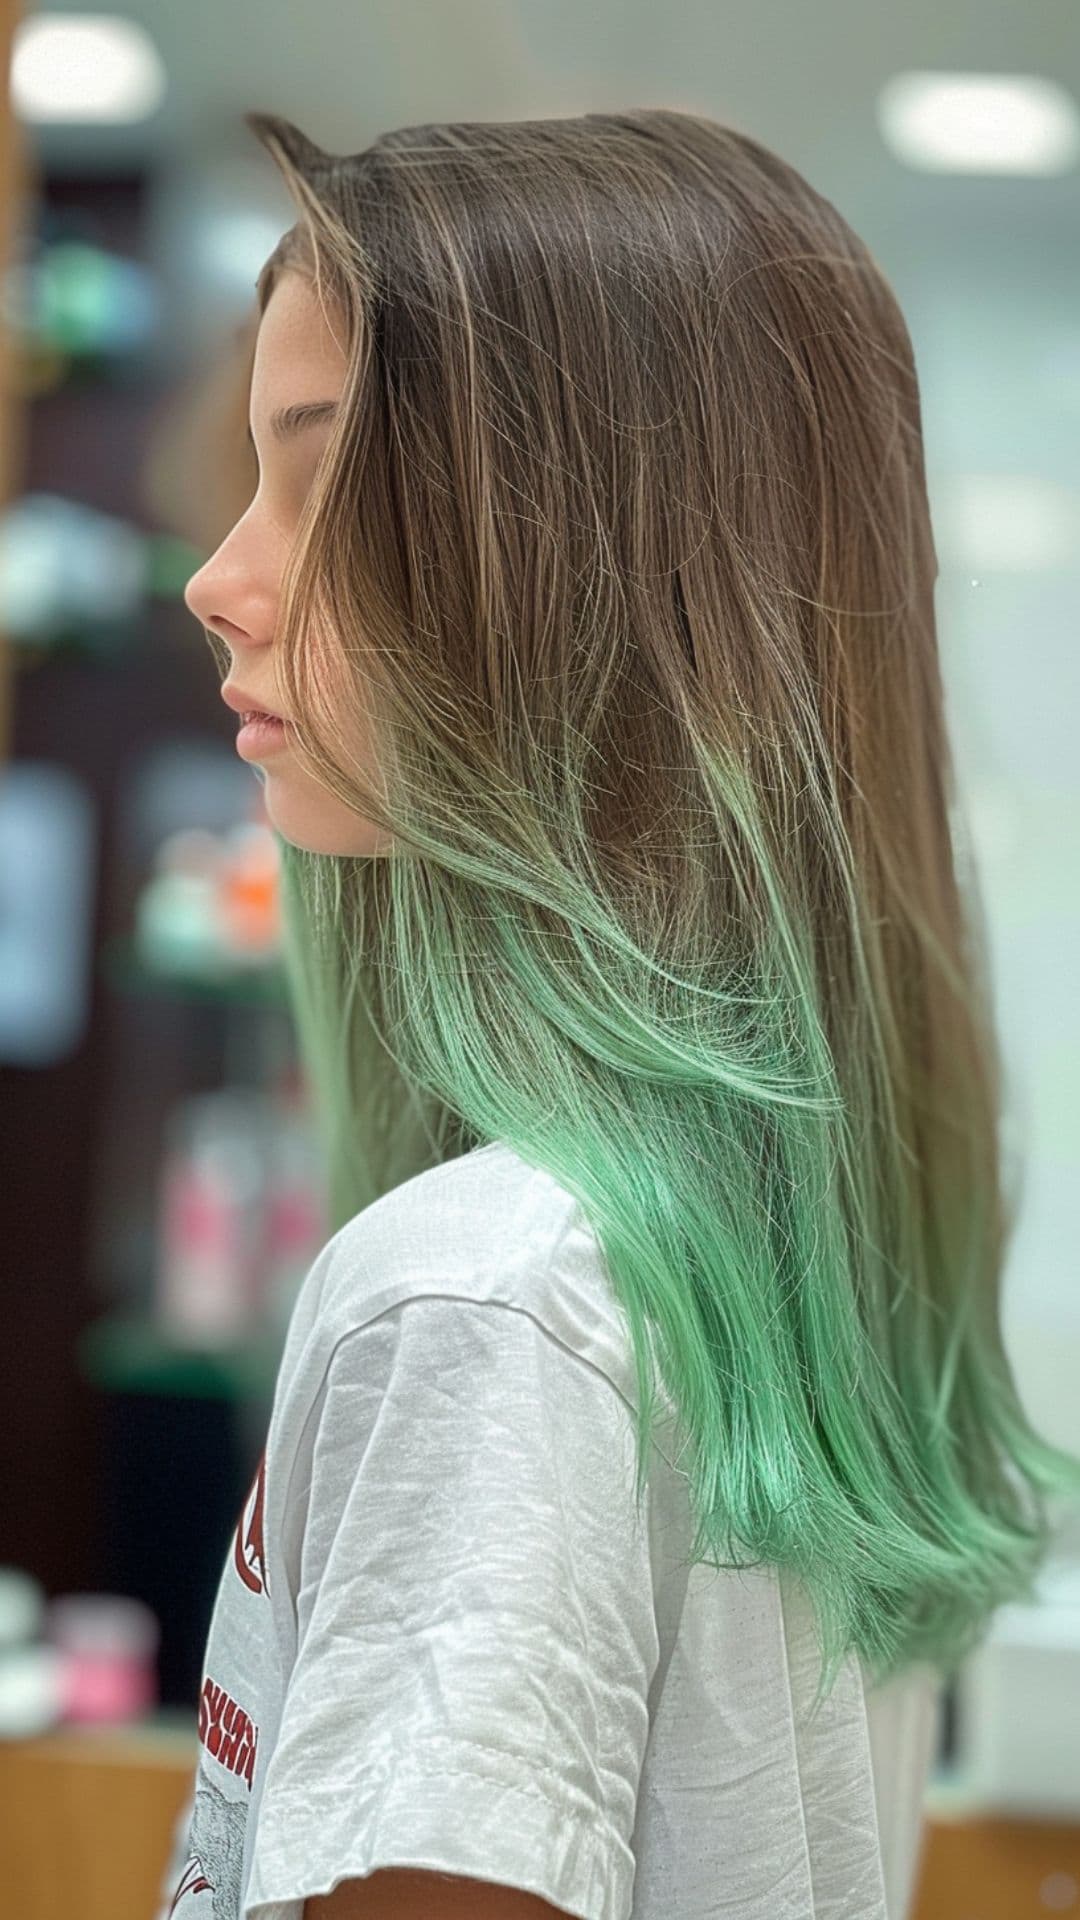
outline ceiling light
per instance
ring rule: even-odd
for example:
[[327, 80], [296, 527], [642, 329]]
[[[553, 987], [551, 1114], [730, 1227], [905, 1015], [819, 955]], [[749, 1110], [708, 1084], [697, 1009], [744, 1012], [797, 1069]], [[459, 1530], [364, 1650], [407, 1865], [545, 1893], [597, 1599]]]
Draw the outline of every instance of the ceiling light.
[[165, 69], [153, 41], [138, 22], [109, 14], [45, 14], [22, 20], [15, 29], [11, 67], [11, 99], [16, 116], [27, 122], [122, 123], [143, 120], [159, 106], [166, 89]]
[[880, 91], [877, 103], [878, 126], [889, 149], [906, 165], [923, 171], [989, 174], [1042, 175], [1062, 173], [1074, 165], [1080, 152], [1080, 117], [1071, 94], [1055, 82], [1039, 76], [913, 71], [894, 76]]

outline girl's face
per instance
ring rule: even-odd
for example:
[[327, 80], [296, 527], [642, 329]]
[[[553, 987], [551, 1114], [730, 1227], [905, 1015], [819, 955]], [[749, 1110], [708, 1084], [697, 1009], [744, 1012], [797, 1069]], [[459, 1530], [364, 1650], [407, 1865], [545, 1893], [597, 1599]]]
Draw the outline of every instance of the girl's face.
[[[312, 285], [304, 274], [287, 270], [278, 275], [258, 328], [250, 389], [250, 427], [258, 463], [258, 487], [249, 507], [207, 562], [188, 581], [183, 599], [200, 623], [227, 643], [233, 654], [228, 686], [245, 696], [245, 704], [288, 718], [278, 696], [274, 642], [281, 579], [302, 509], [329, 434], [330, 414], [343, 389], [347, 360], [326, 321]], [[263, 769], [266, 816], [290, 843], [313, 852], [362, 855], [386, 852], [390, 838], [320, 786], [297, 765], [286, 736], [267, 747], [257, 763]], [[283, 409], [312, 404], [327, 409], [320, 417], [303, 422], [274, 420]]]

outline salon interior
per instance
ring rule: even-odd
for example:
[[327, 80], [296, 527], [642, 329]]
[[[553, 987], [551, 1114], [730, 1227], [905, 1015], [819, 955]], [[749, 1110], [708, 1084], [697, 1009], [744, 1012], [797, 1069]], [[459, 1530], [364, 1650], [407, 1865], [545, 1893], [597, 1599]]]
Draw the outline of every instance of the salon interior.
[[[119, 12], [0, 3], [0, 37], [9, 81], [0, 106], [0, 1257], [4, 1325], [0, 1346], [0, 1907], [14, 1920], [155, 1920], [172, 1828], [195, 1770], [202, 1654], [217, 1581], [261, 1452], [290, 1306], [327, 1232], [322, 1160], [285, 987], [276, 850], [255, 768], [236, 751], [236, 723], [183, 588], [229, 526], [229, 456], [222, 443], [223, 367], [251, 313], [258, 269], [296, 210], [242, 117], [250, 109], [286, 114], [329, 151], [355, 151], [386, 128], [435, 119], [505, 119], [659, 103], [732, 121], [793, 161], [868, 241], [901, 301], [917, 352], [936, 547], [939, 641], [957, 768], [981, 879], [1008, 1088], [1006, 1127], [1025, 1171], [1003, 1292], [1004, 1332], [1026, 1405], [1045, 1436], [1080, 1454], [1080, 1274], [1074, 1206], [1080, 1179], [1080, 754], [1080, 649], [1076, 642], [1080, 509], [1080, 20], [1061, 0], [944, 9], [931, 0], [892, 9], [859, 1], [644, 0], [304, 0], [132, 0]], [[1065, 1514], [1036, 1601], [1006, 1608], [943, 1696], [913, 1920], [1080, 1920], [1080, 1519]]]

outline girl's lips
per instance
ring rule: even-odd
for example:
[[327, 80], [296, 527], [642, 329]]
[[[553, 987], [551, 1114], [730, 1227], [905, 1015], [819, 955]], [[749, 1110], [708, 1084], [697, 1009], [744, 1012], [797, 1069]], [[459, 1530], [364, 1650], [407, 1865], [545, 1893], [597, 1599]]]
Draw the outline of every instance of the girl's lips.
[[247, 696], [244, 690], [225, 685], [221, 689], [221, 697], [229, 707], [245, 720], [253, 714], [263, 714], [272, 719], [284, 719], [272, 710], [264, 710], [252, 708], [245, 708], [242, 703]]
[[237, 735], [236, 747], [243, 758], [260, 759], [267, 754], [286, 746], [284, 723], [278, 716], [248, 713], [241, 715], [243, 722]]

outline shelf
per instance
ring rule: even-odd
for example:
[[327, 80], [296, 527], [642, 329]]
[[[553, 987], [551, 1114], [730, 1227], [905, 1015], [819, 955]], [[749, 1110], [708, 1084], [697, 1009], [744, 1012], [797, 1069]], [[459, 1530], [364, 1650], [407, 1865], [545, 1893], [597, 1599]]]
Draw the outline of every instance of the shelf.
[[254, 1332], [241, 1346], [216, 1348], [189, 1347], [176, 1343], [146, 1314], [115, 1312], [90, 1324], [78, 1339], [76, 1349], [80, 1366], [87, 1379], [104, 1390], [227, 1400], [247, 1399], [271, 1392], [280, 1358], [280, 1341], [268, 1341], [265, 1333]]
[[198, 1753], [197, 1714], [194, 1708], [155, 1706], [139, 1719], [117, 1722], [83, 1723], [64, 1721], [37, 1734], [7, 1739], [4, 1744], [9, 1752], [17, 1746], [22, 1757], [47, 1757], [100, 1765], [120, 1765], [136, 1761], [141, 1766], [190, 1764]]
[[288, 1005], [285, 971], [279, 959], [249, 964], [223, 964], [219, 972], [202, 968], [159, 970], [147, 965], [130, 936], [105, 941], [100, 953], [101, 972], [108, 983], [121, 992], [139, 995], [179, 998], [215, 1004]]

